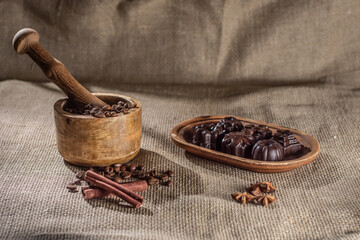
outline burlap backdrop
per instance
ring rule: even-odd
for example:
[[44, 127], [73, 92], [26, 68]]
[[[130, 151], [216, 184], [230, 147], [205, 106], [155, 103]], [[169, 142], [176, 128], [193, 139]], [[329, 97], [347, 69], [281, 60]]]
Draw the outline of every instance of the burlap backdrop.
[[[2, 185], [0, 192], [0, 238], [47, 239], [61, 238], [66, 239], [272, 239], [360, 239], [359, 133], [360, 45], [360, 1], [176, 1], [154, 0], [110, 1], [0, 1], [0, 134], [0, 177]], [[53, 103], [64, 95], [53, 84], [48, 83], [39, 69], [28, 57], [16, 55], [11, 46], [12, 36], [22, 27], [32, 27], [40, 32], [42, 44], [57, 58], [62, 61], [75, 76], [92, 91], [119, 93], [137, 98], [143, 103], [143, 133], [142, 150], [133, 162], [144, 164], [147, 169], [172, 169], [176, 172], [175, 185], [171, 187], [155, 186], [142, 193], [146, 200], [142, 208], [137, 210], [126, 207], [116, 199], [85, 201], [80, 194], [69, 194], [65, 187], [73, 178], [78, 168], [65, 163], [56, 150], [53, 114]], [[305, 131], [319, 140], [322, 150], [314, 162], [290, 172], [278, 174], [263, 174], [246, 171], [206, 160], [184, 152], [172, 143], [169, 134], [173, 126], [186, 119], [207, 114], [231, 114], [287, 126]], [[251, 204], [242, 206], [231, 199], [230, 195], [259, 180], [271, 180], [280, 189], [276, 194], [278, 201], [266, 208]]]

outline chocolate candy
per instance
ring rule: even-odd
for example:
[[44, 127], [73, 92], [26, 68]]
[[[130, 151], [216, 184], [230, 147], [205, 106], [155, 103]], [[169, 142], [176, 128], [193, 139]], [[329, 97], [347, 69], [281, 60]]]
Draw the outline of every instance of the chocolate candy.
[[272, 133], [268, 126], [263, 125], [259, 125], [249, 124], [245, 126], [245, 128], [241, 131], [244, 133], [251, 136], [255, 137], [256, 140], [269, 139], [272, 137]]
[[224, 130], [220, 127], [214, 125], [216, 124], [203, 124], [195, 127], [192, 142], [193, 144], [209, 149], [215, 150], [219, 150], [221, 145], [221, 141], [225, 134]]
[[301, 150], [301, 145], [297, 140], [293, 134], [293, 133], [288, 130], [283, 131], [278, 129], [276, 133], [274, 133], [273, 140], [277, 141], [278, 142], [282, 145], [285, 157], [290, 155], [295, 154]]
[[284, 157], [283, 148], [281, 144], [274, 140], [260, 140], [253, 146], [252, 151], [252, 158], [256, 160], [271, 161], [279, 161], [284, 160]]
[[230, 132], [224, 136], [223, 141], [222, 139], [221, 150], [222, 152], [230, 154], [241, 157], [250, 157], [253, 144], [256, 142], [254, 137], [249, 135], [244, 135], [243, 133], [239, 132]]
[[237, 119], [233, 117], [226, 117], [222, 119], [216, 126], [221, 127], [225, 132], [226, 133], [237, 131], [241, 131], [244, 127], [240, 120]]

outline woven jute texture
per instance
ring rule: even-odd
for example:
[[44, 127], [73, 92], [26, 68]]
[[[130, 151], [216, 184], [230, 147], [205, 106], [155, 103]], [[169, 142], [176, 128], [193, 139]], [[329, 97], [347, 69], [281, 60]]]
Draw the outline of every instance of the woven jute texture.
[[[146, 169], [174, 170], [176, 174], [173, 187], [154, 186], [142, 193], [146, 201], [141, 209], [133, 209], [115, 198], [104, 200], [84, 200], [80, 193], [69, 193], [66, 188], [67, 184], [75, 179], [75, 172], [81, 169], [65, 163], [56, 148], [53, 114], [53, 103], [63, 96], [51, 83], [28, 83], [14, 80], [0, 82], [1, 106], [0, 142], [1, 162], [0, 214], [1, 238], [68, 239], [231, 239], [356, 239], [360, 237], [359, 132], [359, 90], [352, 87], [336, 86], [327, 83], [306, 85], [280, 86], [268, 88], [258, 87], [219, 87], [159, 86], [145, 87], [139, 84], [107, 87], [89, 87], [92, 91], [118, 93], [135, 97], [143, 103], [143, 129], [142, 148], [134, 163], [145, 165]], [[172, 143], [169, 133], [174, 125], [189, 118], [209, 114], [229, 114], [261, 120], [302, 130], [312, 135], [320, 141], [321, 151], [317, 159], [312, 163], [289, 172], [274, 174], [265, 174], [250, 172], [200, 158], [186, 152]], [[279, 190], [275, 195], [279, 200], [267, 207], [251, 204], [243, 206], [232, 199], [230, 193], [241, 191], [251, 183], [265, 180], [272, 181]]]
[[[360, 130], [360, 0], [261, 0], [72, 0], [0, 0], [0, 239], [268, 239], [360, 239]], [[154, 186], [142, 193], [146, 201], [141, 209], [133, 209], [115, 197], [97, 200], [84, 200], [80, 193], [68, 193], [66, 186], [80, 169], [65, 162], [57, 151], [53, 111], [54, 102], [64, 96], [57, 87], [47, 81], [39, 68], [26, 56], [18, 56], [10, 45], [15, 33], [26, 26], [39, 31], [41, 44], [67, 67], [78, 80], [93, 92], [107, 92], [131, 96], [140, 100], [143, 107], [143, 125], [142, 148], [134, 163], [145, 165], [146, 169], [175, 170], [174, 186]], [[314, 162], [289, 172], [276, 174], [265, 174], [250, 172], [207, 160], [188, 153], [173, 144], [170, 137], [170, 130], [181, 121], [198, 116], [229, 114], [295, 128], [313, 135], [320, 143], [321, 151]], [[268, 207], [252, 204], [242, 205], [234, 201], [230, 195], [257, 181], [272, 181], [279, 190], [275, 194], [277, 201]]]

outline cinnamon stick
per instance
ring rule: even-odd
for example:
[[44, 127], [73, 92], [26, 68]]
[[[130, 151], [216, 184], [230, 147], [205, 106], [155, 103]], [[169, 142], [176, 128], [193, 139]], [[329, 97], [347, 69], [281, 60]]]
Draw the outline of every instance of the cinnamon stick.
[[[82, 193], [84, 197], [84, 199], [88, 200], [91, 199], [103, 198], [104, 197], [113, 196], [115, 195], [111, 193], [104, 190], [100, 188], [87, 186], [83, 186], [85, 187], [82, 187]], [[144, 191], [148, 188], [148, 185], [146, 181], [144, 180], [142, 180], [138, 181], [125, 183], [119, 184], [135, 192], [139, 192]]]
[[85, 178], [84, 179], [93, 185], [112, 193], [130, 204], [135, 208], [139, 208], [144, 200], [142, 196], [139, 195], [133, 191], [128, 189], [124, 187], [119, 184], [112, 181], [103, 176], [91, 171], [87, 171], [85, 174]]
[[122, 191], [100, 180], [87, 176], [85, 176], [85, 180], [89, 182], [93, 185], [103, 189], [107, 191], [112, 193], [118, 197], [132, 205], [133, 207], [138, 208], [140, 207], [142, 203], [139, 201], [133, 198]]

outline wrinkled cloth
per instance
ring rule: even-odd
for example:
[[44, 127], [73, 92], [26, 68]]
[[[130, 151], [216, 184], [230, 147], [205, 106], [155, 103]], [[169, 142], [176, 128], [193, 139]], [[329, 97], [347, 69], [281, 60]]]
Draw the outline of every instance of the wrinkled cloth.
[[[360, 173], [359, 133], [360, 111], [360, 30], [360, 1], [176, 1], [155, 0], [101, 1], [18, 1], [2, 0], [0, 4], [0, 183], [0, 239], [273, 239], [360, 239], [360, 233]], [[67, 67], [74, 76], [91, 91], [122, 94], [141, 100], [143, 109], [142, 144], [140, 152], [132, 162], [144, 165], [146, 169], [174, 170], [174, 186], [152, 186], [141, 194], [146, 200], [140, 209], [130, 208], [115, 196], [107, 199], [84, 200], [81, 193], [69, 193], [65, 186], [75, 180], [75, 174], [82, 169], [65, 162], [58, 152], [56, 146], [53, 104], [65, 95], [53, 84], [48, 82], [39, 68], [26, 56], [18, 56], [11, 46], [11, 38], [22, 27], [30, 27], [39, 31], [41, 44]], [[317, 158], [311, 163], [288, 172], [268, 174], [251, 172], [195, 156], [176, 146], [171, 140], [170, 131], [179, 122], [198, 116], [226, 114], [259, 120], [301, 130], [313, 136], [319, 141], [321, 149]], [[232, 193], [243, 191], [246, 186], [258, 181], [272, 181], [279, 190], [274, 194], [278, 200], [266, 207], [253, 204], [242, 205], [231, 198]]]

